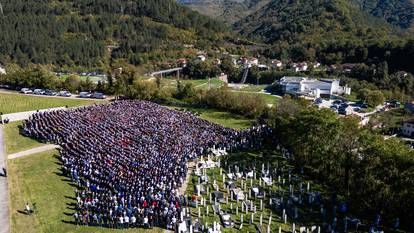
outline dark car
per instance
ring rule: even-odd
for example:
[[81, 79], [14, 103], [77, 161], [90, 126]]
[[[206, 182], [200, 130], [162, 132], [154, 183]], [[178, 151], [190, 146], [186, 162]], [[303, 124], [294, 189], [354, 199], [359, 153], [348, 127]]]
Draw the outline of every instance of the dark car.
[[44, 95], [51, 96], [56, 96], [58, 93], [56, 91], [52, 90], [47, 89], [49, 90], [45, 90]]

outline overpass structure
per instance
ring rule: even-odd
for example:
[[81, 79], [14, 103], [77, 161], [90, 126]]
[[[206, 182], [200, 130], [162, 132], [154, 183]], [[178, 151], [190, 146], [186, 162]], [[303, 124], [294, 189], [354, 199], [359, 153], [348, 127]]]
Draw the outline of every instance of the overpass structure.
[[178, 78], [180, 76], [180, 72], [184, 69], [180, 67], [181, 68], [175, 68], [164, 70], [162, 70], [151, 73], [150, 74], [151, 77], [156, 77], [154, 76], [160, 75], [162, 77], [163, 75], [167, 75], [173, 73], [177, 73]]

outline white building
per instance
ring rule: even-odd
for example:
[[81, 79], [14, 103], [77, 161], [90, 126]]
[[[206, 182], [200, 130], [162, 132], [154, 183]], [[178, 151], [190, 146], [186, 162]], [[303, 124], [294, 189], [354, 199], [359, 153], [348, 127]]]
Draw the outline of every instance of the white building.
[[321, 97], [325, 97], [329, 98], [333, 95], [342, 95], [347, 94], [347, 95], [351, 94], [351, 88], [345, 86], [345, 87], [340, 86], [339, 80], [334, 80], [320, 79], [322, 80], [315, 79], [311, 79], [307, 77], [283, 77], [278, 83], [282, 88], [282, 92], [289, 94], [300, 95], [318, 98]]
[[404, 122], [402, 131], [404, 136], [410, 137], [414, 137], [414, 119]]

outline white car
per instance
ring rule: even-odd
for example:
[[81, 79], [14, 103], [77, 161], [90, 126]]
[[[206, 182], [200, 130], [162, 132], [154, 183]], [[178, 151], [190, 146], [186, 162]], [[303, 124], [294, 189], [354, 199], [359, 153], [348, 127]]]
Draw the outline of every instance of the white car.
[[31, 89], [27, 88], [22, 88], [20, 91], [21, 93], [26, 94], [32, 94], [33, 92]]
[[58, 94], [59, 96], [64, 97], [70, 97], [73, 95], [68, 91], [60, 91]]
[[80, 92], [79, 95], [80, 98], [91, 98], [92, 96], [93, 95], [89, 92]]
[[96, 92], [90, 97], [97, 99], [106, 99], [106, 96], [102, 93]]
[[44, 95], [45, 91], [42, 89], [35, 89], [33, 92], [34, 94], [39, 95]]

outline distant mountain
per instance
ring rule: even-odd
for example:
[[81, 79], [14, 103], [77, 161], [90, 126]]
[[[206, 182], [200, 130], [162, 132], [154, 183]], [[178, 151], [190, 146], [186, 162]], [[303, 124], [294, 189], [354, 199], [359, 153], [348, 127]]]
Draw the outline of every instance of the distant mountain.
[[[30, 63], [50, 64], [65, 67], [102, 67], [108, 64], [109, 58], [120, 59], [135, 65], [145, 63], [150, 59], [154, 61], [161, 60], [164, 56], [177, 54], [184, 44], [191, 44], [216, 41], [225, 31], [223, 25], [209, 18], [178, 4], [173, 0], [118, 0], [114, 1], [102, 0], [67, 0], [63, 1], [47, 0], [0, 0], [3, 10], [0, 14], [0, 63], [16, 62], [24, 66]], [[112, 49], [112, 53], [107, 52]]]

